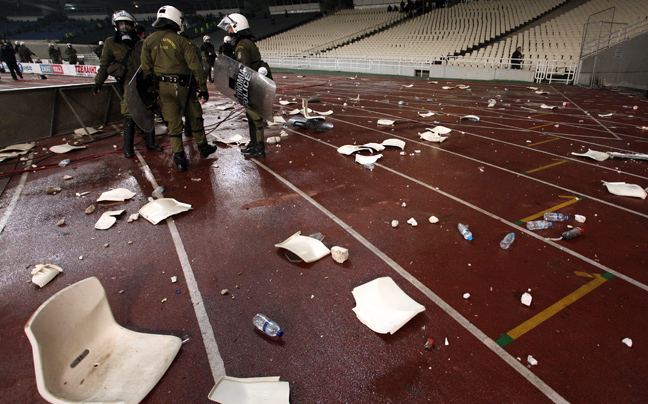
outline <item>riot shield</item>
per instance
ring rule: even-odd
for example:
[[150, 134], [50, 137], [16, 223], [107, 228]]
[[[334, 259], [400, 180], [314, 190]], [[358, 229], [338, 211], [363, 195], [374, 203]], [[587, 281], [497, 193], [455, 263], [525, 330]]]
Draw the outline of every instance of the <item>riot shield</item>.
[[147, 105], [143, 99], [142, 94], [147, 91], [143, 87], [143, 81], [141, 66], [128, 84], [126, 92], [126, 99], [128, 111], [136, 124], [145, 132], [149, 132], [153, 130], [155, 126], [155, 116], [151, 109], [147, 107]]
[[216, 87], [222, 94], [259, 114], [267, 120], [273, 121], [273, 105], [276, 89], [276, 85], [274, 81], [258, 73], [252, 69], [224, 55], [219, 55], [214, 66], [214, 79]]

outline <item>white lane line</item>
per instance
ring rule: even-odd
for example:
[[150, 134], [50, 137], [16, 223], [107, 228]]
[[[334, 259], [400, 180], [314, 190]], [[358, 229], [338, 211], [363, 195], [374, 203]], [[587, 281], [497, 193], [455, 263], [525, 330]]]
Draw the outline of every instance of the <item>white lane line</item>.
[[588, 113], [572, 100], [564, 94], [563, 94], [559, 92], [552, 86], [549, 87], [553, 89], [553, 90], [562, 95], [563, 97], [580, 110], [588, 117], [592, 119], [618, 140], [623, 140], [617, 134], [612, 131], [600, 121], [597, 119], [592, 115]]
[[257, 164], [306, 200], [336, 223], [372, 252], [424, 294], [439, 307], [497, 355], [539, 390], [555, 403], [569, 403], [564, 398], [496, 343], [437, 295], [398, 264], [352, 228], [300, 189], [256, 159], [251, 159]]
[[[169, 218], [165, 220], [169, 228], [184, 275], [203, 341], [207, 354], [210, 367], [215, 383], [222, 377], [226, 375], [224, 364], [214, 334], [213, 329], [206, 311], [203, 299], [193, 272], [190, 262], [179, 233], [173, 219]], [[155, 190], [159, 186], [155, 179], [153, 174], [139, 151], [135, 151], [137, 156], [147, 177]]]
[[[26, 182], [29, 172], [25, 171], [21, 176], [18, 185], [15, 190], [10, 203], [0, 221], [0, 234], [2, 233], [9, 219], [16, 207], [21, 194], [25, 186]], [[33, 157], [33, 152], [31, 152], [25, 165], [30, 168]]]

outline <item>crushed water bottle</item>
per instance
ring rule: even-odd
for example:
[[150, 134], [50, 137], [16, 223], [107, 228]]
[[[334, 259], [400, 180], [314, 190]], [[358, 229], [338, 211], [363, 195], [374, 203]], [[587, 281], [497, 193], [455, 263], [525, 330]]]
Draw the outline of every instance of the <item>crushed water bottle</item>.
[[372, 172], [375, 167], [374, 163], [367, 163], [363, 165], [365, 166], [364, 167]]
[[565, 240], [569, 240], [580, 236], [584, 231], [582, 228], [577, 227], [572, 229], [571, 229], [563, 233], [562, 234], [562, 238]]
[[270, 336], [282, 337], [283, 333], [278, 324], [266, 316], [262, 314], [256, 314], [253, 319], [253, 323], [257, 328], [265, 333]]
[[552, 212], [545, 212], [544, 215], [544, 219], [548, 221], [563, 221], [568, 219], [569, 217], [564, 215], [560, 213]]
[[503, 249], [508, 249], [513, 242], [515, 238], [515, 233], [511, 232], [512, 233], [508, 233], [505, 237], [500, 243], [500, 247]]
[[61, 167], [64, 167], [68, 165], [69, 163], [70, 165], [71, 160], [69, 159], [65, 159], [61, 161], [57, 164]]
[[472, 234], [468, 228], [470, 226], [459, 223], [458, 222], [458, 227], [457, 225], [459, 231], [465, 239], [470, 241], [473, 239]]
[[535, 221], [530, 221], [526, 223], [527, 229], [532, 230], [546, 229], [547, 228], [551, 226], [552, 226], [552, 222], [550, 222], [546, 220], [539, 220]]

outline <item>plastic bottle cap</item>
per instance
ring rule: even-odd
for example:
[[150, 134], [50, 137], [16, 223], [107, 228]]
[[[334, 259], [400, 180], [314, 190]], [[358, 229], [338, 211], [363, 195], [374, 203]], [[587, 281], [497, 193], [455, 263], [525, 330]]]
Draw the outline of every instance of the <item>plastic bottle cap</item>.
[[471, 236], [470, 235], [467, 239], [467, 240], [472, 241], [473, 237]]
[[565, 216], [565, 220], [568, 220], [569, 218], [569, 216]]
[[282, 330], [278, 330], [276, 334], [277, 337], [282, 337], [284, 333]]
[[552, 222], [548, 222], [548, 225], [551, 226], [554, 224]]

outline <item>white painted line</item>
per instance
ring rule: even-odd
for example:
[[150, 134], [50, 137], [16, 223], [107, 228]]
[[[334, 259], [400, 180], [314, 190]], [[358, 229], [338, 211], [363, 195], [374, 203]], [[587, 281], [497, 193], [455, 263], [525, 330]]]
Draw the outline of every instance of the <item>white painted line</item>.
[[[582, 111], [585, 115], [592, 119], [618, 140], [623, 140], [617, 134], [612, 131], [600, 121], [597, 119], [592, 115], [588, 113], [572, 100], [564, 94], [561, 94], [563, 97], [577, 108]], [[549, 86], [558, 93], [559, 93], [553, 86]]]
[[304, 192], [256, 159], [251, 160], [271, 174], [318, 209], [341, 227], [387, 264], [396, 272], [402, 276], [425, 295], [445, 312], [520, 374], [539, 390], [555, 403], [569, 403], [564, 398], [502, 348], [447, 303], [375, 246], [356, 231]]
[[[24, 188], [29, 173], [30, 172], [26, 171], [21, 175], [19, 183], [15, 190], [10, 203], [0, 221], [0, 234], [2, 233], [9, 219], [16, 207], [21, 194]], [[33, 151], [29, 155], [28, 161], [26, 163], [27, 166], [30, 167], [32, 162], [33, 156]]]
[[[224, 364], [214, 334], [213, 329], [206, 311], [204, 303], [187, 254], [175, 223], [172, 218], [167, 218], [166, 222], [169, 228], [184, 275], [193, 306], [207, 354], [208, 359], [213, 378], [215, 383], [222, 377], [226, 375]], [[136, 151], [137, 156], [147, 177], [155, 190], [158, 186], [158, 184], [140, 152]]]

